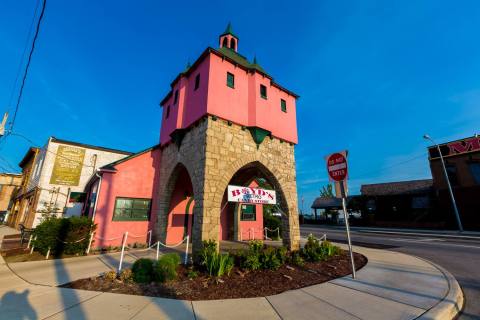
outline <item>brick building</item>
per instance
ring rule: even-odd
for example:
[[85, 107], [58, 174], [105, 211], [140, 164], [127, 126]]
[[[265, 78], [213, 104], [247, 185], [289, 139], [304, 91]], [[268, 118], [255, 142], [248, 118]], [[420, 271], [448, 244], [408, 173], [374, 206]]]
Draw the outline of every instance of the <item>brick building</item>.
[[[454, 193], [464, 228], [480, 230], [480, 219], [479, 215], [480, 209], [480, 136], [471, 137], [445, 143], [439, 145], [441, 153], [444, 158], [448, 176], [450, 182]], [[447, 220], [449, 226], [455, 228], [456, 226], [452, 205], [438, 151], [435, 145], [428, 148], [430, 165], [433, 181], [433, 185], [439, 201], [439, 209]]]
[[19, 191], [22, 181], [22, 175], [13, 173], [0, 173], [0, 223], [5, 222], [8, 218], [8, 214], [13, 204], [12, 197]]

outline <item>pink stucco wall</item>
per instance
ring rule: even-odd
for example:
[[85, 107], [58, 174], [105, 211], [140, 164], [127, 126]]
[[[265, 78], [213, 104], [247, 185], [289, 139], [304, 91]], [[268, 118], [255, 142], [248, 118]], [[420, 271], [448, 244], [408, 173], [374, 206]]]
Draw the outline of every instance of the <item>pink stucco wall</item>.
[[[263, 221], [263, 204], [256, 204], [256, 221], [239, 221], [239, 233], [241, 233], [241, 240], [263, 240], [264, 236], [263, 229], [264, 228]], [[235, 204], [230, 204], [225, 207], [226, 197], [225, 195], [222, 204], [223, 209], [220, 217], [219, 240], [234, 240], [229, 237], [229, 230], [233, 230], [234, 218], [234, 211], [238, 209], [238, 205], [239, 206], [243, 205], [241, 203]], [[257, 183], [254, 179], [248, 186], [254, 188], [259, 187]]]
[[191, 236], [192, 225], [193, 221], [193, 209], [194, 205], [193, 196], [193, 190], [191, 181], [186, 170], [182, 170], [179, 174], [174, 190], [171, 197], [168, 218], [166, 243], [170, 245], [180, 243], [184, 237], [185, 227], [185, 219], [188, 218], [187, 227], [187, 233]]
[[[170, 141], [170, 135], [176, 128], [186, 128], [199, 119], [207, 114], [214, 115], [244, 126], [255, 126], [271, 131], [272, 135], [283, 140], [294, 143], [298, 143], [296, 119], [296, 98], [272, 83], [271, 79], [257, 72], [251, 73], [225, 59], [213, 53], [209, 53], [205, 58], [193, 67], [192, 71], [188, 76], [182, 75], [172, 88], [173, 93], [169, 99], [163, 103], [163, 109], [160, 142], [164, 144]], [[235, 75], [235, 88], [231, 88], [226, 85], [227, 71]], [[267, 87], [267, 100], [260, 97], [260, 83]], [[200, 74], [200, 87], [194, 91], [196, 74]], [[287, 106], [287, 113], [281, 110], [281, 99], [285, 99]], [[177, 89], [179, 93], [178, 103], [174, 104], [174, 96]], [[168, 120], [165, 116], [169, 105], [170, 113]]]
[[[153, 150], [146, 152], [117, 165], [115, 173], [105, 172], [103, 173], [100, 191], [98, 198], [97, 208], [94, 221], [97, 225], [96, 238], [94, 243], [94, 247], [102, 247], [110, 245], [115, 246], [121, 245], [122, 237], [127, 230], [129, 232], [128, 243], [146, 243], [148, 239], [147, 235], [148, 231], [153, 229], [156, 217], [154, 206], [151, 211], [150, 221], [112, 221], [116, 197], [139, 198], [145, 198], [152, 199], [152, 206], [156, 202], [154, 198], [154, 189], [158, 183], [159, 176], [158, 172], [161, 150], [158, 148]], [[120, 239], [109, 240], [107, 239], [118, 238]]]

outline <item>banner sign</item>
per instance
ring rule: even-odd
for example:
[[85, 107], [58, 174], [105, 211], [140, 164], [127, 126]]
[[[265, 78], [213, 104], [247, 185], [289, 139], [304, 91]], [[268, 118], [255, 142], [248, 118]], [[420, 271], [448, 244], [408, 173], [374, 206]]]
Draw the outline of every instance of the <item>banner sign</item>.
[[50, 180], [50, 184], [64, 185], [69, 186], [78, 186], [83, 165], [85, 154], [85, 149], [62, 145], [59, 145], [56, 156], [52, 173]]
[[273, 190], [246, 187], [229, 185], [228, 188], [228, 201], [231, 202], [247, 203], [262, 204], [276, 204], [276, 192]]
[[[480, 137], [472, 137], [461, 140], [455, 141], [444, 144], [440, 144], [439, 146], [443, 157], [453, 156], [455, 155], [478, 151], [480, 151]], [[429, 153], [430, 159], [435, 159], [440, 157], [438, 150], [434, 145], [429, 148]]]

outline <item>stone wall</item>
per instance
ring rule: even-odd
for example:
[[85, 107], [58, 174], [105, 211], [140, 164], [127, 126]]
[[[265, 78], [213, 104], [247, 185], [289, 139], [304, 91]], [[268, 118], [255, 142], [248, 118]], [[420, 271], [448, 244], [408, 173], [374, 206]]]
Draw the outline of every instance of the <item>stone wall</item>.
[[160, 185], [158, 191], [158, 204], [154, 209], [158, 215], [157, 224], [157, 236], [164, 242], [170, 196], [175, 186], [176, 176], [181, 166], [185, 167], [189, 173], [192, 181], [195, 202], [194, 213], [195, 217], [192, 235], [194, 253], [200, 249], [202, 240], [211, 239], [218, 241], [222, 200], [229, 182], [235, 173], [246, 166], [253, 166], [259, 169], [276, 190], [279, 207], [284, 214], [283, 223], [283, 239], [285, 244], [291, 248], [295, 249], [299, 248], [299, 230], [294, 151], [294, 145], [275, 138], [266, 137], [258, 147], [247, 128], [223, 120], [210, 117], [205, 117], [187, 132], [179, 148], [174, 142], [163, 148], [160, 172]]

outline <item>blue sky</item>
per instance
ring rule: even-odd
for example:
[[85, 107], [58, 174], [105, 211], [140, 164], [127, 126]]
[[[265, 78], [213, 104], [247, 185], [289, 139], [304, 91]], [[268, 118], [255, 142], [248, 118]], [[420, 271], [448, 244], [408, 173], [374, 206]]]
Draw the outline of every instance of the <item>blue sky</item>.
[[[239, 51], [251, 59], [255, 54], [259, 62], [278, 82], [301, 96], [297, 103], [299, 144], [296, 148], [298, 193], [308, 208], [321, 187], [328, 183], [323, 156], [344, 149], [349, 149], [350, 191], [357, 194], [362, 183], [404, 180], [430, 177], [423, 134], [427, 132], [439, 141], [465, 137], [480, 131], [480, 44], [478, 40], [480, 5], [477, 1], [462, 1], [461, 5], [450, 1], [256, 1], [248, 2], [222, 1], [170, 2], [150, 1], [69, 1], [49, 0], [14, 131], [43, 146], [49, 136], [133, 151], [137, 151], [157, 143], [159, 137], [160, 111], [159, 102], [168, 91], [170, 83], [189, 61], [194, 61], [207, 46], [217, 46], [217, 37], [229, 20], [240, 38]], [[10, 97], [37, 0], [5, 0], [0, 3], [0, 113], [10, 109], [14, 102]], [[12, 136], [0, 145], [0, 170], [13, 171], [30, 145], [23, 138]]]

